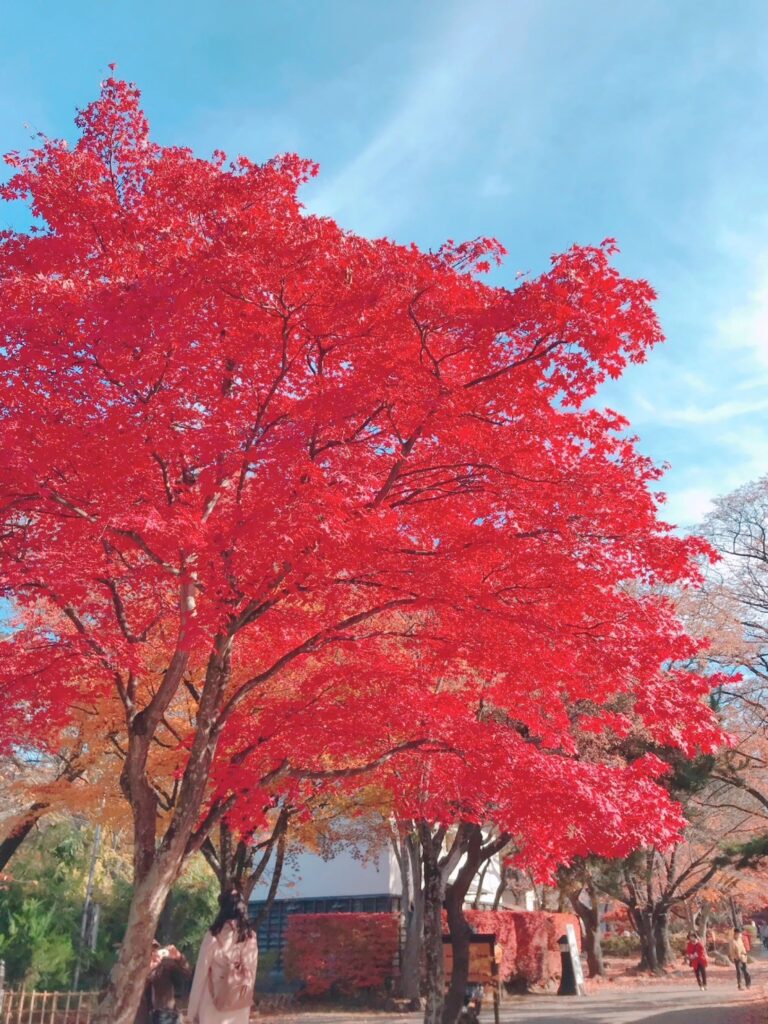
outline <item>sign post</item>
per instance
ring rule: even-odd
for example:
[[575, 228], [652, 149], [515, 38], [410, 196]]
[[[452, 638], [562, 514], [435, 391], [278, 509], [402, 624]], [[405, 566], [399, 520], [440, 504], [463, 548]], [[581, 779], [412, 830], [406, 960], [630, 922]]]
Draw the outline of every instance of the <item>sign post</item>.
[[[503, 949], [496, 941], [496, 934], [473, 934], [469, 940], [469, 951], [470, 957], [468, 983], [481, 986], [490, 986], [492, 991], [494, 1019], [495, 1024], [500, 1024], [500, 1006], [501, 984], [500, 967]], [[453, 953], [450, 937], [444, 935], [444, 960], [446, 984], [449, 983], [453, 968]]]
[[585, 995], [585, 983], [575, 929], [569, 922], [566, 926], [566, 933], [558, 940], [561, 956], [561, 980], [557, 995]]

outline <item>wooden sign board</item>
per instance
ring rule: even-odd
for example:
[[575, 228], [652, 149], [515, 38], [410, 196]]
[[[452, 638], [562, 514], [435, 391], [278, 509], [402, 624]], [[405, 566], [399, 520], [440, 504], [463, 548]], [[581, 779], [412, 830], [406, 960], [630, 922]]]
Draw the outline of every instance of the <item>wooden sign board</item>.
[[[468, 982], [476, 984], [489, 985], [496, 981], [498, 970], [497, 965], [495, 935], [491, 934], [478, 935], [470, 937], [469, 958], [469, 967]], [[450, 980], [453, 969], [453, 950], [449, 937], [444, 937], [444, 966], [446, 982]]]

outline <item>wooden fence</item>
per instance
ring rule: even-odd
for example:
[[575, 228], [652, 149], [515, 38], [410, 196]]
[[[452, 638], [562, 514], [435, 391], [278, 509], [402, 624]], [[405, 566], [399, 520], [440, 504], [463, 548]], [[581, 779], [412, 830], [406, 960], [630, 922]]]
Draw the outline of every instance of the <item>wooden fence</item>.
[[7, 990], [0, 994], [0, 1024], [89, 1024], [97, 1003], [98, 992], [51, 992], [27, 991], [23, 989], [18, 991]]

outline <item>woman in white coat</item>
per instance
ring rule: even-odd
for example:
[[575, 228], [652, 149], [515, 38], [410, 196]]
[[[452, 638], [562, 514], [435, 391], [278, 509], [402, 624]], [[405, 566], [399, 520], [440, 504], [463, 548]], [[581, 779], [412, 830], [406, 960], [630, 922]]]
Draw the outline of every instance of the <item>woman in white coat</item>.
[[220, 911], [211, 927], [205, 934], [198, 957], [187, 1011], [190, 1024], [248, 1024], [253, 996], [258, 957], [258, 946], [255, 932], [248, 918], [247, 905], [238, 890], [234, 889], [223, 893], [220, 898]]

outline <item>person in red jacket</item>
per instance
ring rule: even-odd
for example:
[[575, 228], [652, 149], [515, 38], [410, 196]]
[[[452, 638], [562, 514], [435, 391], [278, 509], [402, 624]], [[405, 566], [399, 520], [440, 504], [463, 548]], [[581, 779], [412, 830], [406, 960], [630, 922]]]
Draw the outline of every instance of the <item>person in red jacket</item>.
[[699, 988], [706, 990], [707, 986], [706, 968], [708, 963], [707, 955], [704, 944], [694, 932], [688, 933], [688, 940], [686, 948], [686, 956], [690, 965], [693, 968]]

